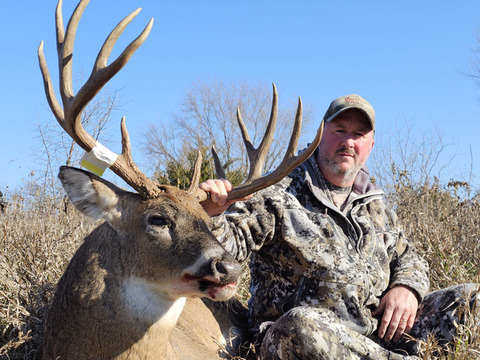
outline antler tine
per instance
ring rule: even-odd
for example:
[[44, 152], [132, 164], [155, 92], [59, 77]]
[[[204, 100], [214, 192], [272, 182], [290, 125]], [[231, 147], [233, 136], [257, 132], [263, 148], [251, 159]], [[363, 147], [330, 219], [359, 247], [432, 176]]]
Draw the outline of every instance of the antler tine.
[[[65, 122], [64, 112], [55, 95], [55, 94], [43, 51], [43, 41], [41, 41], [37, 52], [42, 75], [43, 76], [45, 91], [48, 103], [57, 120], [64, 130], [68, 132]], [[56, 33], [58, 61], [60, 69], [60, 87], [64, 82], [64, 75], [62, 69], [63, 60], [62, 53], [62, 49], [65, 35], [63, 23], [62, 8], [62, 0], [59, 0], [57, 4], [55, 15], [56, 25]], [[63, 101], [63, 90], [61, 87], [62, 99]]]
[[281, 165], [285, 162], [292, 158], [294, 158], [295, 154], [297, 148], [302, 126], [303, 116], [303, 104], [300, 96], [298, 100], [297, 110], [295, 118], [294, 126], [287, 150], [283, 159]]
[[215, 170], [217, 177], [218, 178], [222, 179], [226, 179], [226, 175], [222, 165], [221, 164], [218, 154], [216, 151], [215, 145], [214, 147], [213, 145], [211, 150], [214, 161], [215, 166]]
[[[59, 0], [57, 4], [55, 15], [56, 25], [56, 34], [57, 44], [56, 42], [57, 48], [57, 55], [60, 56], [61, 52], [61, 47], [63, 46], [65, 34], [63, 21], [62, 10], [63, 1]], [[62, 60], [59, 56], [59, 61]]]
[[201, 175], [202, 159], [202, 155], [200, 150], [197, 151], [197, 156], [195, 161], [193, 174], [191, 180], [189, 189], [186, 191], [196, 197], [199, 202], [201, 202], [207, 199], [207, 193], [199, 188], [198, 186], [200, 181]]
[[106, 64], [116, 42], [128, 24], [137, 16], [141, 9], [139, 8], [121, 21], [108, 37], [98, 55], [90, 77], [84, 85], [79, 91], [76, 97], [76, 104], [72, 108], [72, 112], [82, 111], [84, 106], [100, 91], [102, 87], [124, 67], [133, 55], [136, 50], [141, 46], [148, 36], [153, 25], [153, 19], [151, 19], [140, 35], [127, 46], [120, 56], [107, 66]]
[[48, 103], [51, 109], [59, 124], [66, 130], [65, 126], [64, 117], [64, 112], [55, 95], [50, 74], [48, 70], [45, 58], [43, 51], [43, 46], [44, 44], [42, 40], [37, 51], [39, 62], [40, 67], [43, 78], [45, 91]]
[[[89, 1], [90, 0], [82, 0], [75, 9], [67, 25], [66, 33], [64, 32], [63, 25], [62, 7], [63, 1], [59, 0], [56, 10], [57, 47], [58, 58], [60, 70], [59, 78], [60, 84], [60, 92], [65, 108], [65, 103], [72, 101], [73, 103], [75, 99], [73, 91], [72, 76], [73, 47], [77, 28], [81, 17]], [[67, 108], [63, 110], [67, 113]]]
[[323, 120], [312, 143], [302, 153], [297, 156], [295, 154], [300, 134], [302, 119], [302, 103], [300, 97], [299, 99], [294, 126], [287, 151], [280, 165], [272, 172], [262, 177], [260, 176], [253, 177], [249, 176], [250, 181], [247, 180], [245, 183], [235, 188], [229, 193], [228, 198], [232, 200], [242, 198], [276, 183], [286, 176], [295, 168], [311, 156], [320, 143], [323, 133]]
[[[107, 66], [107, 62], [114, 45], [128, 24], [137, 16], [141, 9], [136, 10], [122, 20], [114, 29], [107, 38], [98, 55], [89, 79], [74, 96], [72, 85], [72, 61], [74, 40], [79, 21], [89, 0], [82, 0], [75, 9], [64, 33], [62, 11], [62, 0], [59, 0], [56, 10], [56, 21], [57, 49], [59, 62], [60, 82], [60, 92], [63, 105], [63, 109], [56, 98], [53, 88], [51, 79], [43, 52], [43, 40], [38, 49], [39, 61], [48, 102], [58, 122], [80, 147], [89, 152], [97, 146], [96, 140], [86, 132], [81, 123], [81, 114], [88, 102], [92, 100], [105, 84], [123, 68], [137, 49], [146, 39], [153, 25], [153, 19], [151, 19], [140, 35], [127, 46], [120, 56]], [[148, 198], [158, 196], [165, 188], [152, 181], [138, 169], [132, 159], [130, 141], [126, 127], [124, 117], [121, 122], [122, 140], [122, 152], [111, 166], [111, 170], [124, 180], [144, 197]]]
[[198, 187], [200, 181], [201, 175], [202, 155], [199, 149], [197, 152], [197, 156], [195, 161], [193, 174], [191, 180], [190, 186], [188, 190], [188, 192], [196, 191]]
[[272, 84], [273, 88], [273, 92], [272, 105], [269, 122], [266, 129], [264, 136], [258, 148], [255, 149], [249, 135], [246, 127], [241, 116], [240, 109], [237, 109], [237, 119], [242, 135], [249, 159], [250, 168], [248, 177], [245, 183], [249, 183], [254, 179], [260, 177], [262, 172], [266, 156], [273, 140], [276, 125], [278, 109], [277, 110], [278, 98], [277, 90], [275, 84]]
[[[114, 29], [107, 38], [98, 55], [90, 76], [87, 81], [78, 92], [71, 107], [71, 115], [76, 121], [80, 121], [78, 116], [89, 101], [100, 91], [102, 87], [124, 67], [136, 51], [147, 38], [153, 25], [153, 19], [151, 19], [140, 35], [128, 45], [119, 57], [113, 61], [110, 65], [106, 65], [114, 45], [128, 24], [137, 16], [141, 9], [137, 9], [121, 21]], [[69, 22], [65, 43], [65, 47], [70, 47], [70, 39], [73, 44], [76, 27], [72, 27], [71, 31]], [[71, 68], [69, 73], [71, 77]], [[83, 1], [88, 2], [88, 0]]]

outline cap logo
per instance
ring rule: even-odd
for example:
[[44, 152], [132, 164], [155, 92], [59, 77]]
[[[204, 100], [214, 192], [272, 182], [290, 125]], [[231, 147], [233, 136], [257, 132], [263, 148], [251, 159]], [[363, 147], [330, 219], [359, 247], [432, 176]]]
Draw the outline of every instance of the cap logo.
[[375, 112], [371, 105], [364, 99], [360, 96], [356, 94], [352, 94], [350, 95], [342, 96], [332, 101], [324, 116], [325, 121], [330, 121], [342, 112], [349, 109], [353, 108], [357, 108], [362, 111], [363, 111], [365, 115], [370, 123], [372, 130], [375, 130]]
[[358, 103], [362, 105], [366, 105], [367, 103], [366, 101], [360, 98], [352, 97], [348, 96], [346, 97], [345, 98], [345, 102], [350, 103]]

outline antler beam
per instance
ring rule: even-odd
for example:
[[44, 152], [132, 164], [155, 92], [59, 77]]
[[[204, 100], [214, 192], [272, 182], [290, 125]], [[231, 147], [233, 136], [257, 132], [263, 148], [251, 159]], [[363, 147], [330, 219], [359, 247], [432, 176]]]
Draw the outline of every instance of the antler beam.
[[[137, 16], [141, 9], [136, 10], [122, 20], [108, 36], [97, 57], [91, 75], [75, 96], [72, 85], [72, 66], [73, 48], [77, 27], [89, 0], [82, 0], [76, 8], [67, 26], [66, 33], [64, 29], [62, 11], [62, 0], [59, 0], [56, 10], [56, 21], [57, 47], [59, 67], [59, 85], [63, 108], [56, 98], [43, 51], [43, 40], [38, 49], [38, 54], [41, 71], [43, 76], [45, 91], [49, 105], [59, 123], [78, 145], [88, 152], [92, 151], [97, 142], [91, 135], [86, 132], [81, 123], [81, 114], [86, 106], [110, 79], [116, 75], [127, 63], [137, 49], [141, 46], [148, 36], [153, 25], [152, 18], [140, 35], [127, 46], [120, 56], [107, 66], [107, 62], [114, 46], [119, 37], [130, 22]], [[122, 151], [110, 169], [144, 197], [149, 198], [157, 196], [166, 189], [154, 182], [141, 172], [132, 160], [130, 140], [125, 123], [125, 118], [121, 120]]]
[[[248, 131], [242, 119], [239, 108], [237, 111], [237, 118], [248, 155], [250, 164], [249, 174], [246, 181], [241, 185], [234, 188], [228, 195], [228, 199], [233, 200], [242, 198], [276, 183], [289, 174], [295, 168], [311, 156], [320, 143], [323, 132], [323, 122], [322, 122], [312, 143], [300, 154], [296, 156], [295, 155], [300, 135], [302, 123], [302, 114], [303, 108], [301, 98], [299, 98], [294, 126], [287, 150], [281, 164], [272, 172], [261, 177], [261, 171], [263, 170], [265, 159], [272, 141], [276, 125], [278, 96], [275, 84], [273, 84], [273, 95], [270, 119], [263, 138], [258, 148], [255, 149], [248, 133]], [[212, 150], [218, 177], [225, 177], [224, 173], [217, 154], [213, 148]]]

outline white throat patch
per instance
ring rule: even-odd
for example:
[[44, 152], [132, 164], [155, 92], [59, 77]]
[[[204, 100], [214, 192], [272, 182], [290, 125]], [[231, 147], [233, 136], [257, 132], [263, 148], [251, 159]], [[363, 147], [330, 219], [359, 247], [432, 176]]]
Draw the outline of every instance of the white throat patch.
[[122, 287], [122, 291], [125, 302], [127, 306], [133, 314], [147, 321], [149, 320], [154, 323], [161, 319], [167, 322], [176, 322], [185, 304], [186, 298], [183, 297], [176, 300], [172, 300], [166, 297], [165, 293], [156, 286], [140, 278], [132, 277], [125, 280]]

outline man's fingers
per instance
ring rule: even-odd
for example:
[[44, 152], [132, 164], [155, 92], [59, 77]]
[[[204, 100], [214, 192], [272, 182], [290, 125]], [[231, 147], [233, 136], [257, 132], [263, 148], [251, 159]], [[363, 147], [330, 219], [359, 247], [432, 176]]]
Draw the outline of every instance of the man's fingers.
[[228, 192], [232, 189], [232, 185], [228, 180], [219, 179], [213, 180], [211, 179], [199, 184], [199, 187], [203, 190], [210, 193], [211, 199], [212, 202], [216, 203], [222, 207], [225, 203], [228, 196]]
[[[208, 180], [207, 182], [210, 188], [210, 190], [211, 200], [215, 203], [219, 203], [219, 199], [220, 197], [221, 191], [218, 186], [216, 182], [212, 180]], [[218, 204], [221, 205], [223, 204]]]
[[377, 316], [382, 314], [385, 306], [384, 301], [381, 301], [378, 307], [372, 312], [372, 316]]
[[407, 333], [409, 333], [411, 329], [412, 329], [415, 322], [416, 314], [410, 316], [407, 322], [407, 325], [405, 331]]
[[378, 315], [383, 307], [384, 311], [379, 325], [378, 336], [386, 341], [395, 340], [393, 341], [398, 341], [404, 333], [408, 333], [414, 325], [416, 313], [418, 308], [418, 301], [413, 291], [407, 287], [402, 285], [398, 285], [387, 292], [382, 299], [380, 305], [371, 315]]
[[[233, 203], [240, 199], [232, 200], [228, 200], [228, 192], [232, 190], [233, 186], [228, 180], [222, 179], [211, 179], [206, 181], [199, 184], [199, 188], [203, 190], [209, 194], [209, 196], [206, 200], [201, 202], [201, 204], [209, 216], [214, 216], [218, 215], [222, 213]], [[246, 197], [247, 200], [250, 197]]]
[[393, 339], [394, 342], [398, 341], [406, 330], [408, 324], [408, 320], [405, 320], [403, 317], [398, 324], [398, 326], [395, 331]]
[[384, 339], [386, 341], [391, 341], [394, 336], [396, 332], [399, 325], [399, 321], [398, 320], [396, 321], [392, 320], [388, 326]]
[[378, 335], [381, 339], [382, 338], [386, 335], [388, 329], [393, 315], [393, 311], [389, 308], [387, 307], [385, 310], [381, 319], [380, 328], [379, 326]]
[[388, 327], [388, 330], [385, 335], [384, 340], [389, 341], [393, 339], [394, 342], [398, 342], [404, 333], [408, 333], [414, 325], [415, 317], [407, 312], [403, 312], [397, 311], [392, 317], [391, 321]]

